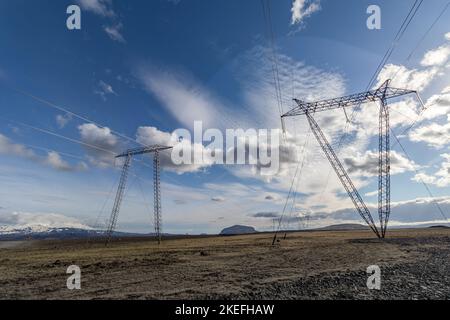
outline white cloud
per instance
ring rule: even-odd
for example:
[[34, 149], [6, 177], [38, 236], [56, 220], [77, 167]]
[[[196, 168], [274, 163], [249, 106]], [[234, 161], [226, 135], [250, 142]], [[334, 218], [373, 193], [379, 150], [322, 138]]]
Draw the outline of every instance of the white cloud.
[[445, 38], [446, 40], [450, 40], [450, 32], [449, 32], [445, 34]]
[[[450, 208], [450, 197], [437, 197], [435, 198], [419, 198], [403, 201], [391, 202], [391, 219], [390, 226], [399, 225], [415, 224], [441, 222], [443, 218], [436, 206], [437, 202], [444, 212], [449, 212]], [[322, 226], [330, 224], [329, 220], [333, 219], [334, 222], [341, 223], [344, 221], [350, 221], [364, 223], [361, 219], [357, 220], [359, 217], [355, 210], [351, 207], [331, 211], [329, 212], [317, 212], [311, 215], [310, 219], [314, 222], [314, 220]], [[373, 212], [376, 210], [376, 204], [367, 203], [369, 209]]]
[[69, 114], [63, 115], [59, 114], [56, 117], [56, 121], [59, 128], [62, 129], [67, 125], [70, 120], [71, 122], [72, 116]]
[[10, 155], [14, 155], [33, 160], [37, 159], [37, 155], [30, 149], [22, 145], [18, 144], [12, 143], [9, 138], [1, 134], [0, 135], [0, 154]]
[[113, 17], [116, 15], [115, 14], [112, 8], [112, 0], [77, 0], [77, 1], [83, 9], [105, 17]]
[[[348, 157], [344, 158], [344, 162], [346, 165], [349, 173], [357, 173], [361, 176], [369, 177], [378, 175], [378, 166], [379, 156], [378, 151], [372, 151], [368, 150], [363, 154], [358, 154], [353, 157]], [[400, 154], [393, 150], [391, 152], [391, 174], [393, 175], [403, 173], [409, 171], [417, 170], [418, 166], [414, 162], [409, 160]]]
[[435, 66], [440, 66], [444, 65], [447, 61], [450, 55], [450, 47], [446, 45], [445, 45], [429, 51], [428, 51], [423, 58], [421, 62], [421, 65], [426, 67]]
[[423, 69], [409, 69], [402, 65], [386, 64], [377, 77], [378, 82], [374, 87], [379, 87], [382, 83], [388, 79], [392, 79], [391, 86], [395, 87], [420, 91], [422, 91], [438, 76], [444, 75], [441, 71], [443, 69], [450, 56], [450, 46], [446, 44], [428, 51], [424, 55], [420, 63]]
[[450, 154], [445, 153], [440, 156], [444, 159], [441, 163], [439, 170], [432, 176], [422, 172], [414, 176], [411, 180], [418, 182], [423, 182], [428, 184], [432, 184], [438, 187], [442, 188], [450, 186]]
[[394, 87], [406, 89], [416, 90], [420, 91], [426, 88], [431, 82], [439, 73], [439, 69], [435, 67], [422, 70], [414, 69], [409, 69], [402, 65], [387, 64], [381, 71], [378, 76], [378, 82], [374, 87], [378, 87], [382, 85], [382, 83], [388, 79], [392, 79], [391, 86]]
[[85, 165], [81, 161], [77, 166], [73, 166], [61, 158], [60, 154], [54, 151], [49, 151], [45, 157], [41, 156], [37, 154], [31, 149], [23, 145], [14, 143], [10, 141], [10, 139], [0, 133], [0, 154], [11, 155], [18, 156], [32, 161], [38, 163], [46, 165], [50, 167], [59, 171], [75, 171], [82, 170], [86, 169]]
[[123, 25], [120, 23], [113, 25], [104, 27], [104, 30], [107, 34], [112, 40], [117, 41], [121, 43], [125, 43], [126, 42], [121, 32]]
[[202, 163], [196, 164], [193, 160], [195, 156], [200, 157], [204, 154], [206, 148], [201, 144], [192, 144], [192, 142], [185, 139], [178, 141], [178, 137], [174, 134], [161, 131], [154, 127], [139, 127], [136, 134], [136, 141], [147, 146], [158, 144], [158, 145], [171, 146], [179, 145], [184, 150], [190, 152], [191, 156], [192, 164], [182, 164], [178, 165], [173, 163], [170, 150], [160, 153], [160, 157], [161, 165], [164, 169], [175, 172], [180, 174], [190, 172], [196, 172], [204, 168], [211, 166], [212, 162], [205, 158]]
[[47, 156], [46, 163], [52, 167], [58, 170], [65, 171], [72, 171], [73, 169], [71, 165], [62, 159], [58, 152], [52, 151], [50, 151]]
[[114, 155], [120, 152], [122, 147], [117, 137], [113, 134], [109, 128], [105, 127], [101, 128], [91, 123], [86, 123], [78, 127], [82, 142], [97, 148], [92, 148], [88, 146], [85, 147], [90, 161], [93, 164], [100, 167], [107, 167], [113, 165], [115, 160]]
[[448, 88], [446, 88], [439, 94], [433, 95], [426, 101], [425, 105], [426, 109], [419, 120], [423, 121], [424, 120], [428, 120], [447, 115], [450, 113], [450, 92], [447, 92]]
[[441, 157], [445, 160], [441, 163], [441, 167], [435, 175], [437, 179], [435, 183], [437, 187], [445, 187], [450, 186], [450, 154], [446, 153], [447, 154], [442, 154]]
[[436, 180], [436, 178], [432, 176], [428, 175], [425, 173], [422, 172], [420, 173], [415, 174], [413, 178], [412, 179], [413, 181], [423, 183], [421, 182], [428, 184], [434, 184]]
[[430, 146], [436, 148], [441, 148], [446, 145], [450, 144], [450, 122], [443, 125], [436, 123], [431, 123], [427, 124], [415, 129], [409, 133], [409, 139], [414, 142], [425, 142]]
[[291, 23], [292, 25], [302, 23], [304, 19], [308, 17], [321, 9], [320, 4], [320, 2], [316, 0], [311, 1], [307, 0], [294, 0], [292, 4], [291, 11], [292, 14], [291, 19]]
[[108, 95], [116, 95], [117, 97], [117, 93], [114, 90], [111, 85], [101, 80], [98, 84], [98, 88], [94, 90], [94, 93], [99, 95], [105, 102], [106, 100]]

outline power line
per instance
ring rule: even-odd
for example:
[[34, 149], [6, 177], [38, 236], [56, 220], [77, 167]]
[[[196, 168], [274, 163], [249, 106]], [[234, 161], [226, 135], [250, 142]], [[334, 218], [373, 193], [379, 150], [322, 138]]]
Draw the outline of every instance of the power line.
[[[423, 0], [420, 0], [419, 4], [419, 0], [415, 0], [407, 15], [403, 21], [399, 29], [396, 34], [392, 43], [390, 47], [386, 52], [376, 69], [374, 73], [370, 79], [368, 86], [366, 87], [366, 91], [369, 90], [379, 73], [385, 65], [395, 49], [401, 39], [405, 33], [411, 22], [422, 4]], [[359, 104], [355, 109], [354, 107], [349, 119], [346, 114], [348, 120], [344, 129], [344, 132], [339, 139], [337, 150], [337, 154], [339, 154], [343, 146], [348, 135], [348, 130], [350, 123], [354, 122], [356, 113], [356, 111], [360, 108], [361, 104]], [[331, 168], [329, 171], [325, 186], [322, 192], [321, 197], [322, 197], [326, 190], [328, 186], [331, 175]]]
[[272, 21], [270, 4], [268, 0], [265, 4], [265, 0], [261, 0], [261, 3], [263, 11], [263, 16], [265, 24], [266, 30], [266, 34], [271, 48], [272, 58], [271, 60], [272, 72], [274, 83], [277, 102], [280, 115], [280, 117], [283, 113], [283, 102], [282, 93], [279, 74], [278, 61], [275, 46], [275, 38]]
[[[0, 116], [0, 118], [6, 121], [37, 131], [46, 134], [77, 144], [100, 151], [111, 154], [112, 156], [116, 156], [118, 154], [110, 150], [99, 147], [98, 146], [87, 143], [80, 140], [71, 138], [54, 132], [25, 123]], [[148, 168], [152, 168], [152, 167], [148, 165], [143, 161], [138, 159], [134, 159], [137, 161], [142, 165], [148, 167]]]
[[[442, 17], [450, 5], [450, 0], [443, 8], [430, 26], [407, 57], [405, 61], [406, 62], [410, 61], [414, 53], [415, 53], [422, 43], [430, 33], [434, 27]], [[436, 104], [439, 98], [445, 94], [441, 93], [435, 100], [434, 102], [427, 106], [423, 105], [416, 118], [410, 125], [401, 132], [401, 136], [409, 132], [418, 122], [423, 113], [431, 107]], [[394, 75], [393, 80], [397, 76], [400, 70], [400, 66], [397, 70], [396, 74]], [[394, 146], [396, 145], [395, 143]]]
[[[443, 8], [430, 26], [419, 40], [415, 47], [413, 48], [403, 63], [408, 62], [409, 62], [412, 57], [426, 38], [430, 33], [439, 20], [440, 20], [450, 5], [449, 1]], [[401, 65], [397, 69], [396, 73], [394, 75], [391, 80], [394, 80], [398, 74], [401, 69]]]
[[31, 129], [39, 132], [54, 136], [68, 141], [94, 149], [111, 154], [112, 155], [116, 155], [116, 153], [115, 153], [110, 150], [105, 149], [85, 142], [75, 139], [67, 137], [63, 135], [44, 129], [27, 124], [19, 121], [8, 119], [5, 118], [0, 116], [0, 118], [1, 118], [9, 122], [17, 124]]
[[61, 155], [71, 158], [83, 161], [86, 160], [86, 159], [80, 156], [65, 152], [62, 152], [54, 149], [43, 147], [33, 145], [29, 144], [21, 144], [24, 146], [31, 149], [39, 150], [47, 152], [55, 152]]
[[307, 152], [306, 148], [310, 134], [310, 132], [308, 132], [303, 150], [303, 158], [300, 170], [299, 178], [297, 182], [295, 190], [289, 217], [290, 216], [291, 217], [296, 205], [297, 195], [300, 184], [302, 173], [304, 166], [306, 162], [306, 156]]
[[289, 200], [290, 196], [291, 196], [295, 181], [300, 168], [300, 174], [302, 170], [305, 162], [306, 154], [306, 147], [308, 140], [309, 136], [309, 132], [303, 146], [302, 152], [303, 156], [303, 160], [298, 162], [293, 178], [291, 184], [285, 203], [283, 209], [282, 213], [279, 220], [278, 226], [273, 239], [272, 245], [274, 245], [277, 236], [281, 226], [282, 220], [284, 216]]
[[415, 1], [408, 14], [397, 33], [390, 47], [386, 53], [378, 66], [369, 82], [369, 83], [365, 91], [369, 90], [375, 82], [377, 77], [391, 56], [410, 24], [423, 2], [423, 0], [415, 0]]
[[[380, 62], [370, 80], [367, 86], [365, 91], [370, 89], [374, 83], [377, 77], [391, 56], [398, 44], [401, 39], [405, 33], [411, 22], [415, 16], [423, 2], [423, 0], [415, 0], [407, 15], [403, 21], [400, 27], [395, 36], [393, 41]], [[361, 103], [355, 109], [354, 107], [349, 120], [345, 126], [344, 133], [340, 139], [339, 146], [337, 152], [339, 153], [342, 145], [347, 135], [349, 124], [355, 120], [356, 111], [360, 109]]]
[[[421, 109], [417, 115], [416, 119], [412, 120], [414, 121], [400, 133], [400, 136], [402, 136], [408, 133], [419, 121], [424, 112], [426, 112], [428, 109], [436, 104], [440, 97], [447, 94], [448, 93], [440, 93], [433, 103], [429, 104], [428, 106], [424, 105], [423, 105]], [[395, 144], [394, 144], [393, 147], [397, 145]]]
[[[441, 207], [437, 201], [435, 199], [429, 187], [425, 181], [420, 177], [419, 173], [415, 167], [414, 170], [417, 177], [424, 186], [426, 189], [432, 201], [438, 209], [440, 213], [445, 220], [448, 220], [447, 216], [444, 213]], [[412, 162], [411, 158], [402, 144], [398, 138], [395, 134], [391, 128], [391, 132], [399, 145], [401, 148], [403, 152], [410, 162]]]
[[[55, 104], [45, 99], [41, 98], [17, 88], [11, 88], [12, 90], [17, 92], [23, 95], [31, 98], [43, 104], [55, 109], [63, 112], [79, 119], [95, 125], [103, 129], [104, 129], [108, 127], [106, 127], [86, 117], [79, 114], [73, 112], [61, 106]], [[143, 146], [146, 146], [135, 139], [134, 139], [123, 134], [117, 131], [116, 131], [109, 128], [107, 129], [109, 129], [118, 136], [132, 142], [136, 143]]]

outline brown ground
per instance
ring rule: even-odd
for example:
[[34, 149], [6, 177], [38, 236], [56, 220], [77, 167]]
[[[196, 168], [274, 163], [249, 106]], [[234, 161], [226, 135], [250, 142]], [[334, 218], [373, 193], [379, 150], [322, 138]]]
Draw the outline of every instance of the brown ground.
[[[0, 242], [0, 299], [112, 299], [192, 299], [196, 298], [293, 299], [369, 299], [373, 298], [388, 299], [450, 299], [450, 229], [391, 230], [386, 241], [375, 240], [371, 233], [365, 231], [333, 232], [301, 232], [291, 233], [275, 246], [271, 246], [272, 234], [262, 234], [243, 236], [194, 238], [165, 240], [159, 247], [155, 242], [143, 239], [131, 239], [113, 242], [107, 249], [100, 243], [89, 244], [85, 241], [62, 241]], [[368, 290], [366, 286], [366, 267], [374, 264], [380, 266], [382, 271], [382, 287], [380, 291]], [[77, 264], [82, 270], [82, 290], [71, 291], [66, 288], [67, 266]]]

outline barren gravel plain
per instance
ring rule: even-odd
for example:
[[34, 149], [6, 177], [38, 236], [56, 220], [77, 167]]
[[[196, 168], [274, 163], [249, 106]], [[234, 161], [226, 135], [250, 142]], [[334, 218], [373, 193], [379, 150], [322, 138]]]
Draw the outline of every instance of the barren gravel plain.
[[[107, 247], [100, 241], [88, 242], [88, 240], [0, 242], [0, 299], [450, 299], [450, 229], [440, 228], [390, 230], [386, 240], [374, 239], [373, 234], [367, 231], [318, 231], [288, 233], [286, 238], [272, 246], [272, 234], [268, 233], [240, 236], [216, 237], [200, 237], [165, 239], [159, 247], [153, 240], [143, 238], [117, 239]], [[369, 290], [366, 285], [368, 275], [365, 269], [370, 265], [378, 265], [381, 269], [381, 290]], [[66, 281], [69, 276], [66, 272], [69, 265], [78, 265], [81, 269], [81, 290], [67, 290]]]

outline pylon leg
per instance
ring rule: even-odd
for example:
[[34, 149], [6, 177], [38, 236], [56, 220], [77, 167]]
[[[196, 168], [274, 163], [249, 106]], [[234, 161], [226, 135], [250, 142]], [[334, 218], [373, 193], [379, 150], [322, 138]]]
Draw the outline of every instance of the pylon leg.
[[154, 192], [154, 220], [155, 234], [159, 245], [161, 242], [161, 206], [160, 183], [160, 165], [159, 152], [156, 151], [154, 154], [153, 165], [153, 170]]
[[378, 209], [381, 231], [381, 237], [384, 238], [385, 236], [390, 214], [390, 138], [389, 115], [388, 105], [385, 99], [382, 99], [381, 102], [379, 118], [379, 162], [378, 167], [379, 171], [378, 188]]
[[122, 201], [128, 175], [128, 171], [130, 166], [132, 157], [131, 155], [127, 155], [124, 162], [122, 170], [121, 176], [116, 195], [113, 207], [108, 225], [108, 228], [106, 232], [106, 239], [105, 246], [109, 243], [115, 229], [120, 208]]

